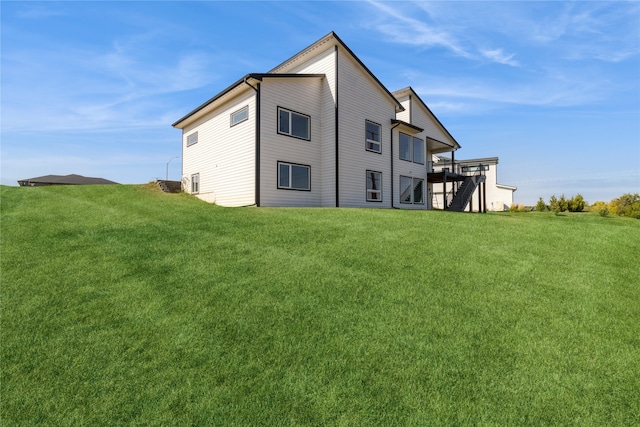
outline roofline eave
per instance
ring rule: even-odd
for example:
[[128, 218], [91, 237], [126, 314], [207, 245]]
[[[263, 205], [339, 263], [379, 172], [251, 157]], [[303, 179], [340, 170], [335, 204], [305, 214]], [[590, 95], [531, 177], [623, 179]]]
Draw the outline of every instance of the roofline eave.
[[265, 78], [323, 78], [327, 76], [324, 74], [290, 74], [282, 73], [284, 74], [264, 73], [250, 73], [235, 82], [187, 114], [171, 125], [175, 128], [180, 128], [179, 125], [188, 119], [215, 102], [239, 86], [250, 80], [261, 81]]

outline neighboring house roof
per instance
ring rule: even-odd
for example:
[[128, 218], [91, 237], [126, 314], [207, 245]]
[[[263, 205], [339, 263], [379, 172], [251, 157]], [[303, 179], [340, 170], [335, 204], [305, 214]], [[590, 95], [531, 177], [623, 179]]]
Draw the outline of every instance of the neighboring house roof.
[[508, 190], [515, 191], [518, 189], [516, 188], [518, 187], [512, 186], [501, 184], [496, 183], [496, 187], [501, 188]]
[[101, 178], [87, 177], [75, 174], [65, 175], [66, 176], [54, 175], [49, 175], [21, 180], [18, 181], [20, 186], [30, 186], [53, 185], [91, 185], [114, 184], [119, 184], [116, 182]]
[[[409, 95], [417, 100], [419, 105], [424, 109], [427, 113], [437, 124], [442, 130], [452, 141], [455, 145], [455, 149], [461, 148], [460, 144], [456, 140], [424, 102], [414, 90], [411, 86], [392, 92], [394, 97], [399, 98]], [[439, 143], [451, 146], [447, 142], [439, 141], [433, 138], [428, 138]]]

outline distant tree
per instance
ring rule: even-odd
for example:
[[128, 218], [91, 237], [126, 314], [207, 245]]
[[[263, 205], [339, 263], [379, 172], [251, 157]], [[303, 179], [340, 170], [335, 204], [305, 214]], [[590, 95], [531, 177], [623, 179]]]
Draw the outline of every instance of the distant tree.
[[543, 212], [547, 210], [547, 206], [544, 201], [542, 197], [540, 197], [535, 207], [536, 211]]
[[549, 207], [548, 205], [549, 210], [557, 214], [561, 212], [561, 207], [559, 201], [556, 197], [555, 195], [552, 195], [549, 201]]
[[567, 207], [570, 212], [581, 212], [584, 210], [585, 206], [585, 202], [583, 196], [579, 194], [578, 194], [567, 201]]
[[612, 200], [609, 205], [615, 209], [609, 209], [614, 211], [614, 213], [620, 216], [624, 216], [629, 217], [636, 218], [640, 219], [640, 195], [637, 193], [633, 194], [627, 193], [617, 198]]
[[559, 207], [561, 212], [567, 211], [568, 209], [568, 202], [563, 193], [558, 201]]

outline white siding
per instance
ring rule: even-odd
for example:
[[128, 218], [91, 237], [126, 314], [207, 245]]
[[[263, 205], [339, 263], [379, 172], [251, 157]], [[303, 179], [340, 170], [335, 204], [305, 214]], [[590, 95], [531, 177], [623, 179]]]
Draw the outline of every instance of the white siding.
[[[200, 189], [197, 197], [209, 202], [213, 202], [222, 206], [243, 206], [255, 203], [255, 92], [247, 86], [247, 90], [220, 106], [210, 113], [183, 129], [183, 185], [187, 193], [191, 191], [191, 176], [197, 172], [200, 176]], [[249, 119], [234, 126], [230, 127], [230, 114], [247, 105], [249, 109]], [[198, 143], [187, 147], [187, 136], [198, 131]]]
[[419, 101], [415, 100], [412, 100], [411, 113], [412, 124], [424, 129], [424, 133], [419, 134], [421, 135], [430, 137], [439, 141], [447, 142], [453, 144], [449, 136], [440, 126], [435, 118], [419, 105]]
[[[324, 78], [265, 78], [261, 85], [261, 105], [260, 182], [261, 189], [260, 200], [261, 206], [321, 206], [323, 185], [322, 174], [322, 107], [321, 103], [324, 83]], [[279, 161], [311, 166], [311, 191], [277, 189], [277, 165]], [[280, 107], [310, 116], [311, 136], [309, 141], [285, 135], [278, 134], [278, 107]]]
[[[390, 138], [391, 120], [395, 118], [396, 103], [389, 96], [347, 53], [340, 49], [338, 69], [339, 135], [339, 195], [341, 207], [391, 207], [391, 165]], [[382, 172], [382, 202], [366, 202], [366, 169]], [[365, 149], [365, 127], [366, 119], [381, 125], [381, 138], [382, 154], [371, 152]]]
[[410, 98], [409, 96], [405, 96], [403, 97], [398, 99], [398, 100], [404, 109], [404, 111], [398, 112], [396, 116], [397, 119], [408, 123], [412, 123], [411, 120], [411, 105]]
[[318, 52], [314, 52], [315, 56], [290, 72], [294, 73], [317, 74], [325, 74], [326, 78], [321, 83], [320, 100], [320, 128], [319, 143], [321, 147], [320, 160], [320, 169], [315, 173], [321, 185], [321, 206], [328, 207], [335, 206], [335, 110], [336, 102], [335, 65], [336, 59], [335, 44], [324, 44]]

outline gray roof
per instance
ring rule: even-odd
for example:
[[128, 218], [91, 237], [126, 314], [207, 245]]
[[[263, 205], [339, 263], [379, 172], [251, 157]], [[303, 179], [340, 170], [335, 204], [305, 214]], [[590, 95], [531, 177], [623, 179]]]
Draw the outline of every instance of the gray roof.
[[18, 181], [19, 185], [24, 186], [47, 185], [89, 185], [112, 184], [119, 184], [116, 182], [101, 178], [87, 177], [75, 174], [65, 175], [66, 176], [56, 175], [50, 175], [20, 180]]

